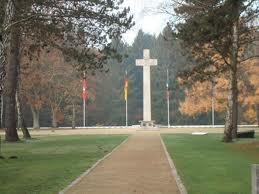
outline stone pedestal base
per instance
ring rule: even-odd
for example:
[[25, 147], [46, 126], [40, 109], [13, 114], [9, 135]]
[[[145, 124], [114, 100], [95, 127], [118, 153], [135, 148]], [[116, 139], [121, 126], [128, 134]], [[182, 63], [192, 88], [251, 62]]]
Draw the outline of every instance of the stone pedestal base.
[[151, 120], [153, 121], [139, 121], [140, 123], [140, 127], [155, 127], [155, 121]]

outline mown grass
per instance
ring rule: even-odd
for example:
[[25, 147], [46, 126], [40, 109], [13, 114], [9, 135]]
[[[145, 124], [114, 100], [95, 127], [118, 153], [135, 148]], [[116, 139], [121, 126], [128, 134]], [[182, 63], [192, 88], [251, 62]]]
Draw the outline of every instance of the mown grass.
[[251, 164], [255, 163], [259, 163], [259, 144], [258, 139], [254, 140], [240, 140], [234, 143], [228, 144], [223, 143], [220, 141], [222, 137], [221, 135], [212, 134], [203, 136], [196, 136], [179, 134], [177, 135], [161, 135], [166, 145], [167, 149], [175, 164], [178, 172], [189, 194], [251, 194]]
[[[126, 135], [82, 135], [80, 136], [70, 136], [48, 137], [43, 137], [25, 142], [15, 143], [2, 143], [2, 154], [5, 158], [4, 160], [0, 159], [0, 194], [54, 194], [61, 190], [82, 173], [110, 151], [127, 137]], [[7, 159], [11, 156], [17, 156], [19, 159]]]

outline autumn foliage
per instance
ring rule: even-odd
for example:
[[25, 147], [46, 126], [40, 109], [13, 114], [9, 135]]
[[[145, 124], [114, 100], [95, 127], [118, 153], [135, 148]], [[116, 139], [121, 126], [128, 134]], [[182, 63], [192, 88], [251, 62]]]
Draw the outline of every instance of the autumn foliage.
[[[212, 86], [211, 82], [207, 81], [205, 82], [197, 82], [194, 84], [189, 88], [185, 90], [185, 101], [181, 102], [180, 105], [179, 110], [184, 114], [190, 116], [192, 116], [199, 113], [203, 113], [210, 112], [211, 110], [212, 101], [211, 94]], [[220, 78], [215, 80], [214, 94], [215, 100], [215, 110], [219, 112], [221, 112], [225, 110], [227, 94], [227, 80], [225, 79]]]
[[[71, 60], [68, 62], [61, 51], [52, 47], [37, 48], [36, 50], [30, 48], [34, 45], [25, 45], [21, 61], [21, 71], [20, 75], [21, 85], [21, 92], [23, 99], [31, 108], [34, 122], [37, 119], [35, 128], [39, 128], [39, 116], [40, 112], [43, 107], [47, 107], [51, 110], [52, 126], [57, 127], [59, 123], [63, 122], [67, 113], [71, 114], [70, 109], [81, 104], [81, 100], [82, 86], [81, 87], [82, 74], [77, 71], [74, 67]], [[91, 89], [88, 93], [89, 97], [93, 100], [94, 98], [94, 94]], [[91, 82], [89, 89], [92, 88]]]
[[[239, 65], [239, 75], [243, 76], [239, 76], [238, 85], [239, 94], [238, 98], [239, 104], [243, 113], [243, 120], [248, 123], [254, 123], [258, 122], [257, 114], [259, 101], [259, 63], [257, 58], [253, 58]], [[179, 109], [181, 113], [189, 116], [193, 116], [200, 113], [206, 113], [211, 111], [212, 103], [212, 85], [211, 81], [207, 81], [203, 82], [196, 82], [191, 86], [185, 90], [185, 100], [180, 103]], [[226, 110], [228, 93], [228, 81], [223, 74], [219, 78], [214, 79], [214, 87], [213, 91], [214, 97], [215, 111], [219, 112], [223, 112]]]

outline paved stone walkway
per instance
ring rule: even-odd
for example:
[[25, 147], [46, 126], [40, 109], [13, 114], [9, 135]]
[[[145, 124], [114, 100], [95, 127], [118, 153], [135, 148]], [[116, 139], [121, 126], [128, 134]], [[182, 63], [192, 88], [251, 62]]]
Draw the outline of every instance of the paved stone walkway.
[[66, 194], [180, 194], [175, 181], [171, 173], [171, 170], [160, 140], [159, 132], [142, 132], [140, 131], [130, 136], [127, 142], [120, 147], [115, 151], [108, 158], [103, 161], [92, 171], [88, 175], [84, 177], [67, 191]]

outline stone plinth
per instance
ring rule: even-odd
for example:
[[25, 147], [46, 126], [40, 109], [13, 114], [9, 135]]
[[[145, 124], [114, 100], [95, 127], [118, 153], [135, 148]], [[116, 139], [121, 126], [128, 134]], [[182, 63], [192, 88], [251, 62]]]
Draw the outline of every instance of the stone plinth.
[[140, 123], [140, 127], [155, 127], [155, 121], [153, 120], [151, 121], [139, 121]]

